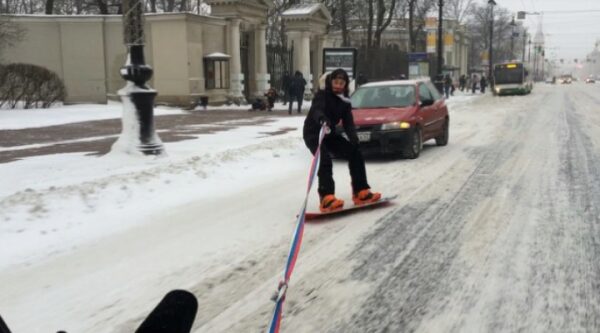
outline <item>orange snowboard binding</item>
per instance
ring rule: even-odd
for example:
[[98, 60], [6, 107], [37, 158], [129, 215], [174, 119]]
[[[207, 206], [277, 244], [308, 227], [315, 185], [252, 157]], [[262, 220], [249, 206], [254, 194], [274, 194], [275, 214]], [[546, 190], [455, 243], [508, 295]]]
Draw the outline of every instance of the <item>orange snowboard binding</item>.
[[321, 202], [319, 208], [322, 213], [335, 211], [339, 210], [343, 209], [344, 201], [336, 198], [334, 194], [328, 194], [330, 195], [326, 195], [321, 198]]
[[381, 194], [382, 193], [372, 192], [368, 189], [364, 189], [353, 195], [353, 201], [355, 205], [361, 205], [363, 204], [376, 202], [381, 199]]

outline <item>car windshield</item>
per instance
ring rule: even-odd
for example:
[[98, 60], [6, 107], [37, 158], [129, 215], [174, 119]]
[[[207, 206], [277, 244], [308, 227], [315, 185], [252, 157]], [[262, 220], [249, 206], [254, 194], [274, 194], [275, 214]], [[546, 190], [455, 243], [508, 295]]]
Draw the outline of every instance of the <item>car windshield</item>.
[[415, 104], [415, 88], [411, 85], [396, 85], [392, 86], [379, 86], [361, 87], [355, 91], [351, 98], [353, 108], [377, 108], [400, 107], [410, 106]]

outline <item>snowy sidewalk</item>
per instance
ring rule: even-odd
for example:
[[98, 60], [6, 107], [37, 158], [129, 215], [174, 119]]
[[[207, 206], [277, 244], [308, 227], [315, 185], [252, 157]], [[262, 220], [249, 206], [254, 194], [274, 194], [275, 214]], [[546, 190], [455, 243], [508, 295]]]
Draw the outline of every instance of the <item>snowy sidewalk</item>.
[[[63, 153], [73, 153], [84, 152], [90, 155], [105, 155], [121, 132], [121, 123], [119, 105], [98, 108], [91, 106], [92, 110], [82, 110], [82, 107], [71, 109], [29, 111], [25, 110], [11, 111], [6, 110], [0, 111], [0, 163], [6, 163], [27, 157]], [[272, 121], [272, 118], [304, 116], [305, 113], [289, 115], [285, 112], [278, 111], [270, 112], [250, 112], [238, 110], [214, 110], [214, 109], [186, 112], [174, 109], [157, 109], [155, 120], [156, 131], [164, 143], [175, 142], [197, 138], [197, 135], [229, 130], [241, 126], [255, 125]]]

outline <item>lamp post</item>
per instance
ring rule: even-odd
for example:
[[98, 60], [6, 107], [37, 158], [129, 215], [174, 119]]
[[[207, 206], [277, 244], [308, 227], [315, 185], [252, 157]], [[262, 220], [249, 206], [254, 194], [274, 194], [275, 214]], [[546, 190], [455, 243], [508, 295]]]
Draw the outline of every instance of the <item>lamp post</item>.
[[154, 130], [153, 107], [157, 92], [145, 84], [151, 77], [153, 72], [151, 67], [146, 64], [144, 59], [143, 2], [139, 0], [123, 0], [123, 18], [124, 40], [128, 50], [126, 64], [120, 69], [120, 73], [127, 85], [118, 92], [123, 103], [122, 132], [117, 142], [113, 145], [128, 153], [140, 152], [145, 155], [160, 155], [164, 152], [162, 143]]
[[437, 59], [438, 75], [442, 75], [443, 59], [443, 0], [439, 0], [439, 6], [438, 4], [439, 9], [438, 20], [438, 28], [437, 49]]
[[515, 32], [514, 32], [516, 24], [513, 16], [511, 23], [510, 22], [511, 28], [511, 44], [510, 59], [508, 60], [512, 60], [514, 57], [514, 37]]
[[523, 32], [523, 45], [522, 58], [522, 62], [525, 63], [525, 58], [526, 50], [527, 36], [527, 32], [525, 29]]
[[493, 61], [492, 63], [493, 55], [493, 34], [494, 14], [493, 9], [496, 4], [497, 3], [493, 0], [488, 0], [488, 4], [490, 5], [490, 9], [491, 13], [490, 18], [490, 28], [489, 26], [490, 31], [489, 52], [489, 62], [488, 81], [489, 81], [492, 92], [494, 91], [493, 69]]

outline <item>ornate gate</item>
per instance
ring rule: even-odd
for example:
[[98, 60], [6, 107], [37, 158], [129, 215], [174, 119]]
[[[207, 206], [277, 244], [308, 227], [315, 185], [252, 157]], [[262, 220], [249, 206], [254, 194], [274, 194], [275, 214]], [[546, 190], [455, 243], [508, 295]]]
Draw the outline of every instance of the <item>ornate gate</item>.
[[267, 45], [267, 67], [270, 74], [270, 85], [278, 91], [280, 96], [283, 96], [282, 78], [286, 72], [290, 75], [293, 75], [293, 47], [289, 49], [283, 46], [277, 45]]

